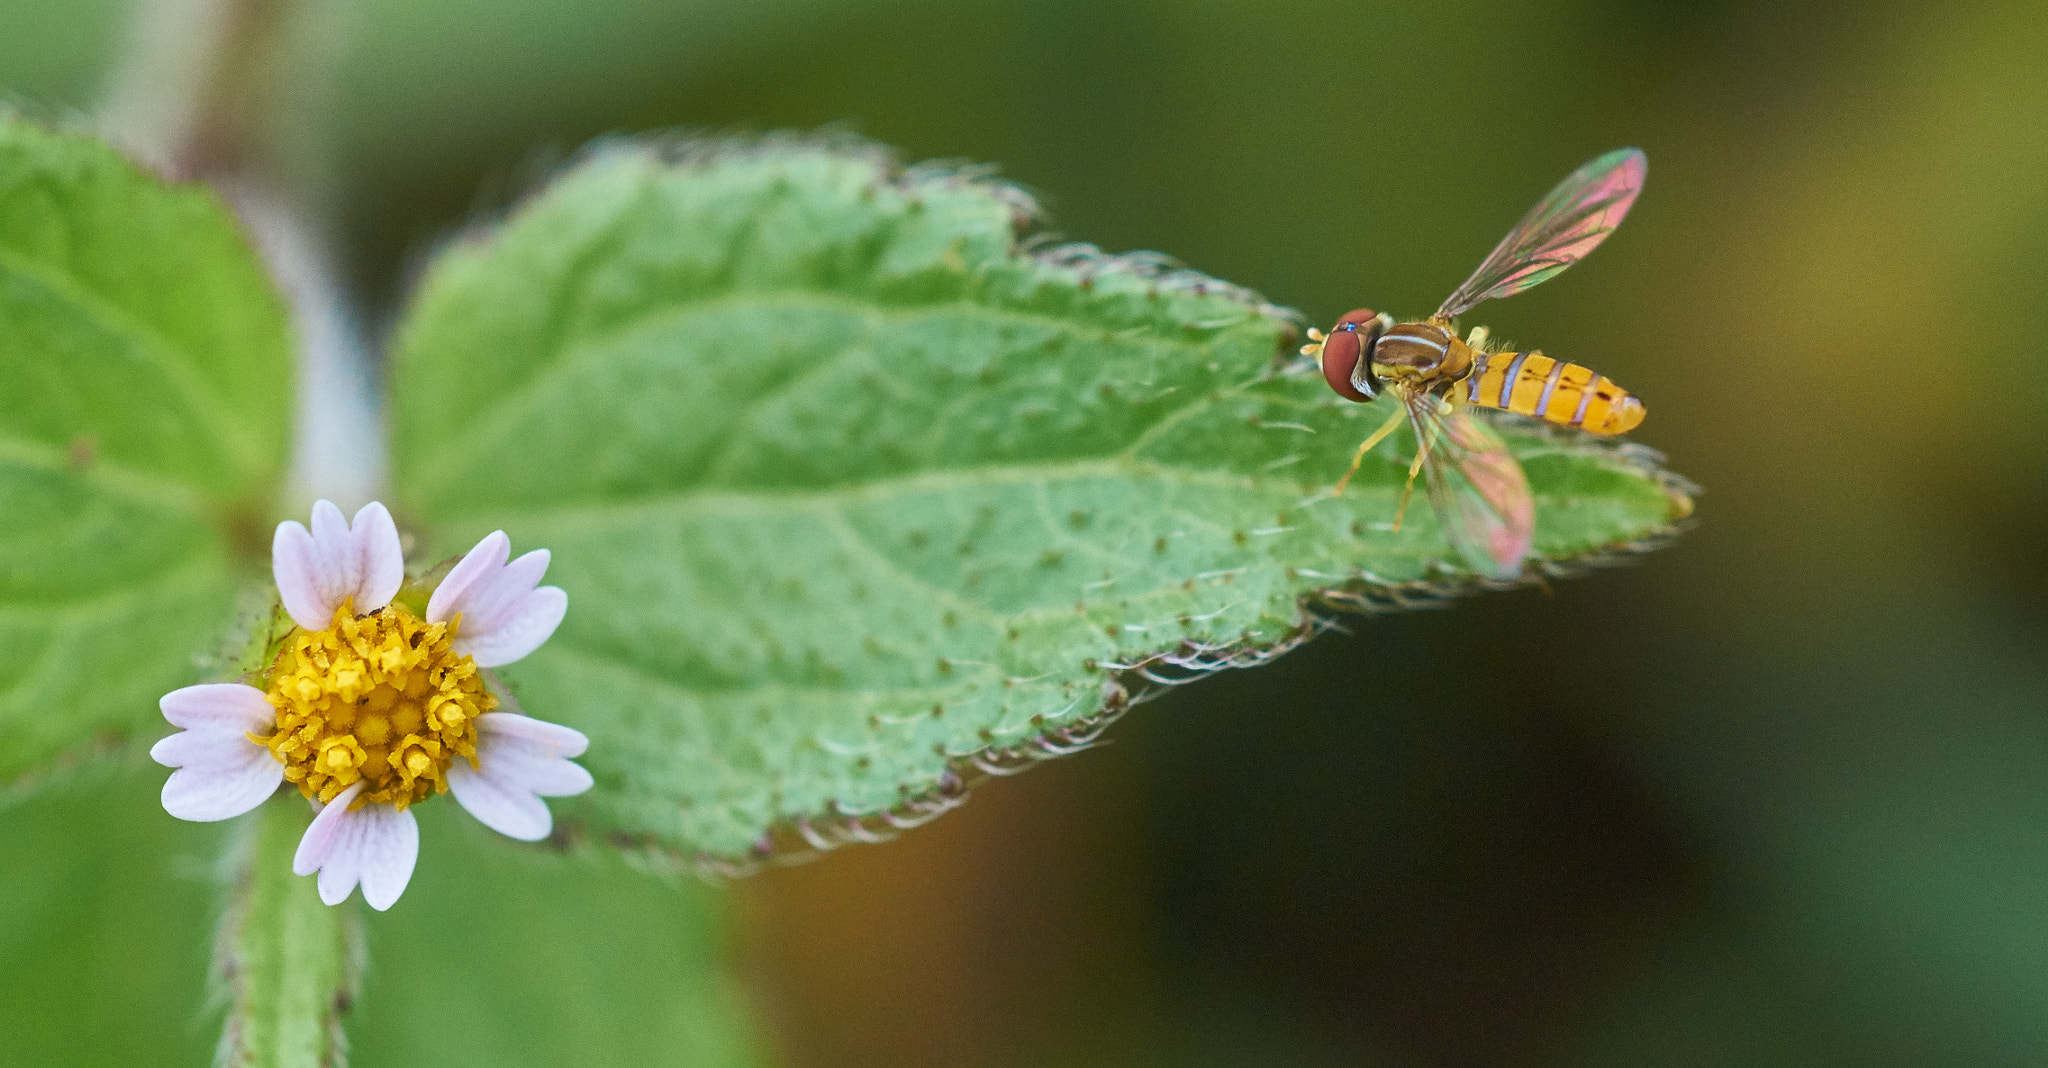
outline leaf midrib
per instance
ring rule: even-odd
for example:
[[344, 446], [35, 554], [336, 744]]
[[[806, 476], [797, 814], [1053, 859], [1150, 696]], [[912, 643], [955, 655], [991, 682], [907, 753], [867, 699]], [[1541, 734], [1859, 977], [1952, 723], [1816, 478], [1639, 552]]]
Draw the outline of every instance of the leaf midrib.
[[[1107, 459], [1093, 458], [1052, 463], [1004, 464], [928, 469], [895, 476], [859, 480], [821, 489], [751, 490], [709, 487], [674, 490], [628, 498], [569, 499], [543, 507], [507, 507], [488, 505], [472, 513], [452, 509], [436, 518], [436, 526], [460, 528], [481, 520], [507, 527], [520, 522], [542, 522], [558, 528], [585, 522], [609, 523], [639, 513], [677, 510], [716, 515], [744, 515], [770, 511], [796, 511], [875, 503], [900, 495], [1097, 478], [1155, 477], [1187, 486], [1242, 492], [1265, 492], [1280, 486], [1296, 492], [1327, 488], [1326, 482], [1300, 483], [1213, 469], [1177, 467], [1152, 461], [1118, 457]], [[1345, 500], [1371, 496], [1393, 498], [1398, 488], [1356, 483], [1346, 491]]]
[[121, 499], [163, 508], [193, 518], [205, 518], [211, 503], [202, 489], [167, 477], [160, 473], [137, 469], [119, 460], [95, 457], [83, 471], [77, 470], [64, 450], [48, 443], [18, 436], [0, 429], [0, 471], [12, 467], [69, 475]]
[[[592, 361], [608, 356], [636, 335], [659, 332], [693, 317], [719, 311], [783, 308], [822, 308], [839, 310], [864, 321], [871, 337], [892, 323], [902, 323], [950, 309], [963, 309], [997, 321], [1042, 325], [1069, 336], [1114, 335], [1128, 330], [1050, 314], [987, 304], [966, 295], [950, 300], [888, 302], [825, 290], [734, 289], [663, 303], [636, 314], [603, 332], [563, 344], [491, 405], [491, 412], [471, 433], [443, 438], [443, 446], [408, 465], [425, 494], [465, 476], [507, 436], [517, 430], [533, 406], [542, 402], [551, 383], [574, 381], [577, 372]], [[784, 395], [808, 373], [791, 377], [748, 400], [743, 418], [778, 396]], [[1197, 354], [1211, 345], [1208, 341], [1182, 343]], [[837, 349], [832, 358], [841, 360], [854, 346]], [[436, 473], [430, 482], [424, 472]]]

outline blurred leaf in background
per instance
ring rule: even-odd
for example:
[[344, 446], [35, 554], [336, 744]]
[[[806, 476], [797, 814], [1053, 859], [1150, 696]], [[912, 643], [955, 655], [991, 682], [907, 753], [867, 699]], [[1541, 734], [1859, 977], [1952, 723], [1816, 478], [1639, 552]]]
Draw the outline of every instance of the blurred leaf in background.
[[694, 878], [635, 870], [613, 855], [558, 855], [507, 841], [445, 803], [420, 807], [421, 835], [436, 847], [422, 852], [407, 901], [455, 903], [442, 909], [397, 908], [367, 928], [370, 961], [361, 1006], [349, 1024], [353, 1063], [364, 1066], [414, 1064], [472, 1066], [582, 1064], [736, 1068], [764, 1061], [744, 990], [730, 977], [723, 894]]
[[219, 890], [216, 870], [225, 828], [151, 818], [162, 776], [132, 765], [78, 776], [0, 815], [0, 973], [5, 1027], [0, 1029], [0, 1057], [13, 1064], [206, 1064], [218, 1037], [218, 1027], [203, 1012]]
[[23, 776], [67, 753], [159, 726], [155, 698], [197, 677], [195, 654], [214, 652], [227, 639], [248, 546], [231, 542], [259, 527], [283, 469], [290, 376], [284, 310], [221, 200], [206, 188], [163, 184], [87, 133], [55, 131], [0, 115], [0, 496], [0, 805]]

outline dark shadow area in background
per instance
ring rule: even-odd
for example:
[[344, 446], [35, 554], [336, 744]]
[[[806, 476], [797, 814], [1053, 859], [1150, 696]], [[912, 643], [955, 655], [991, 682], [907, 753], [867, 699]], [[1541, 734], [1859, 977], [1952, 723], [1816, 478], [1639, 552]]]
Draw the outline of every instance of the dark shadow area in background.
[[1562, 1031], [1636, 966], [1631, 962], [1707, 908], [1717, 870], [1709, 845], [1669, 805], [1649, 792], [1602, 735], [1621, 695], [1603, 687], [1603, 643], [1585, 629], [1559, 626], [1559, 613], [1626, 589], [1624, 577], [1575, 591], [1574, 606], [1536, 592], [1462, 602], [1449, 611], [1344, 619], [1351, 633], [1330, 635], [1266, 669], [1225, 674], [1139, 711], [1149, 784], [1146, 817], [1157, 883], [1153, 921], [1170, 974], [1224, 975], [1361, 1044], [1392, 1048], [1419, 1065], [1546, 1064]]

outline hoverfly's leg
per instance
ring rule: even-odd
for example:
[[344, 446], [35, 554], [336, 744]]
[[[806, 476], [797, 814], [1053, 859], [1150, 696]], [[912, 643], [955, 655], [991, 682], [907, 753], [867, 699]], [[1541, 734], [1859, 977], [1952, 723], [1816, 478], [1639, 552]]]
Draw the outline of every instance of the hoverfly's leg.
[[1405, 517], [1405, 513], [1412, 497], [1412, 491], [1416, 478], [1426, 462], [1435, 439], [1435, 434], [1424, 434], [1418, 445], [1418, 452], [1410, 467], [1407, 478], [1392, 527], [1393, 532], [1399, 532]]
[[1388, 420], [1359, 446], [1349, 467], [1344, 475], [1333, 488], [1332, 497], [1341, 496], [1347, 484], [1361, 466], [1363, 458], [1371, 449], [1382, 441], [1395, 430], [1405, 416], [1405, 411], [1398, 407]]
[[1490, 330], [1484, 326], [1474, 326], [1469, 333], [1465, 341], [1466, 346], [1476, 351], [1484, 351], [1484, 347], [1490, 336]]

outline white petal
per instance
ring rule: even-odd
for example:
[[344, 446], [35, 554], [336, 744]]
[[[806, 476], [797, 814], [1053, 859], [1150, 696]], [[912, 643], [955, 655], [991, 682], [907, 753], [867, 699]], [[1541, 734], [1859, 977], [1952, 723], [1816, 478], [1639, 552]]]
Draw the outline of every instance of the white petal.
[[393, 520], [385, 505], [373, 501], [359, 510], [353, 521], [352, 536], [360, 570], [354, 605], [358, 612], [367, 613], [377, 611], [388, 605], [404, 583], [403, 547]]
[[337, 607], [352, 598], [356, 612], [374, 612], [388, 604], [403, 582], [403, 551], [393, 520], [385, 506], [373, 501], [357, 513], [353, 530], [336, 505], [321, 499], [312, 507], [311, 531], [295, 522], [280, 523], [273, 540], [273, 571], [286, 611], [301, 628], [318, 631], [328, 626]]
[[507, 535], [501, 530], [485, 537], [462, 558], [437, 587], [430, 597], [427, 613], [428, 623], [444, 623], [457, 612], [470, 588], [487, 575], [503, 567], [509, 556], [510, 543]]
[[594, 785], [590, 773], [577, 763], [560, 756], [543, 756], [505, 746], [499, 746], [492, 751], [483, 771], [495, 781], [512, 785], [542, 797], [578, 795]]
[[411, 810], [400, 811], [384, 805], [372, 805], [357, 813], [362, 830], [357, 840], [359, 850], [357, 863], [364, 899], [373, 909], [387, 911], [398, 899], [408, 884], [417, 860], [419, 844], [417, 820]]
[[311, 534], [299, 522], [287, 521], [279, 524], [273, 539], [273, 575], [285, 610], [296, 624], [309, 631], [319, 631], [327, 626], [339, 601], [330, 601], [319, 571], [318, 549]]
[[160, 792], [165, 811], [182, 820], [208, 822], [231, 818], [250, 811], [269, 798], [283, 780], [283, 765], [266, 749], [241, 736], [219, 732], [186, 731], [158, 742], [150, 754], [161, 763], [177, 766]]
[[260, 750], [267, 753], [268, 749], [249, 740], [246, 734], [234, 731], [206, 728], [196, 728], [178, 732], [159, 740], [150, 750], [150, 756], [156, 762], [171, 769], [190, 767], [216, 769], [239, 766], [249, 760], [249, 750]]
[[526, 656], [552, 636], [566, 614], [566, 594], [557, 587], [536, 587], [552, 559], [547, 550], [535, 550], [507, 563], [511, 542], [501, 530], [482, 539], [451, 571], [429, 599], [428, 622], [444, 622], [460, 614], [462, 624], [453, 648], [485, 667], [503, 666]]
[[521, 602], [538, 585], [551, 560], [551, 553], [545, 549], [531, 551], [484, 575], [466, 591], [461, 608], [465, 630], [478, 629], [494, 629], [521, 610]]
[[322, 807], [304, 834], [294, 857], [293, 874], [304, 876], [321, 869], [336, 849], [338, 840], [347, 825], [348, 807], [368, 784], [360, 781], [344, 790], [329, 803]]
[[223, 683], [189, 686], [173, 691], [160, 699], [160, 708], [168, 721], [181, 728], [209, 727], [237, 733], [263, 730], [275, 723], [275, 712], [265, 699], [263, 691], [242, 684]]
[[479, 717], [478, 768], [458, 759], [448, 770], [449, 787], [459, 803], [483, 823], [509, 837], [531, 841], [547, 837], [552, 828], [552, 815], [540, 797], [574, 795], [589, 789], [593, 782], [587, 770], [567, 759], [587, 749], [587, 737], [573, 729], [517, 714], [494, 712]]
[[547, 837], [552, 827], [551, 814], [545, 803], [532, 793], [509, 783], [490, 778], [460, 759], [448, 768], [447, 777], [450, 790], [460, 804], [482, 823], [506, 836], [525, 841], [536, 841]]
[[318, 890], [323, 902], [331, 906], [344, 902], [360, 882], [366, 902], [379, 911], [388, 910], [402, 894], [414, 870], [418, 853], [418, 830], [416, 818], [410, 810], [401, 812], [383, 804], [371, 804], [350, 812], [348, 806], [367, 784], [359, 782], [341, 793], [319, 812], [303, 838], [294, 860], [294, 874], [304, 875], [319, 871]]
[[581, 756], [588, 748], [587, 736], [572, 728], [519, 714], [492, 711], [479, 717], [478, 726], [481, 733], [490, 739], [493, 745], [512, 744], [563, 757]]
[[566, 593], [557, 587], [548, 586], [530, 590], [516, 602], [516, 609], [505, 613], [481, 634], [473, 630], [466, 614], [461, 632], [452, 644], [455, 651], [471, 656], [481, 668], [501, 666], [520, 660], [546, 642], [558, 628], [566, 613]]
[[360, 880], [361, 851], [360, 846], [370, 805], [361, 810], [348, 811], [338, 818], [334, 840], [324, 864], [318, 870], [317, 889], [322, 902], [330, 906], [339, 905], [349, 897]]
[[[329, 606], [329, 614], [359, 588], [361, 573], [360, 558], [356, 551], [346, 520], [338, 507], [330, 501], [323, 499], [315, 502], [312, 510], [310, 528], [314, 546], [314, 572], [316, 580]], [[322, 619], [315, 629], [325, 629], [331, 619]]]
[[175, 769], [160, 794], [166, 811], [180, 819], [205, 822], [230, 818], [251, 810], [271, 795], [282, 780], [283, 765], [263, 746], [249, 740], [246, 733], [266, 728], [274, 722], [274, 712], [257, 689], [237, 684], [208, 684], [182, 688], [161, 698], [160, 707], [171, 724], [186, 728], [158, 741], [150, 751], [152, 760]]

